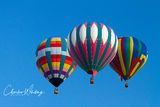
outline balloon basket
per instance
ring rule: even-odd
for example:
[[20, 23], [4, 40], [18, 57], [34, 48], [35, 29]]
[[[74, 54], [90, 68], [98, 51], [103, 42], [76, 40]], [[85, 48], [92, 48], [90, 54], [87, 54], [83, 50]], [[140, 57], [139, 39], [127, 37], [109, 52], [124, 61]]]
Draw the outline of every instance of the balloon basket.
[[92, 77], [90, 80], [90, 84], [94, 84], [94, 79]]
[[128, 83], [127, 84], [126, 82], [125, 87], [128, 88]]
[[58, 89], [56, 88], [55, 87], [54, 94], [58, 94]]

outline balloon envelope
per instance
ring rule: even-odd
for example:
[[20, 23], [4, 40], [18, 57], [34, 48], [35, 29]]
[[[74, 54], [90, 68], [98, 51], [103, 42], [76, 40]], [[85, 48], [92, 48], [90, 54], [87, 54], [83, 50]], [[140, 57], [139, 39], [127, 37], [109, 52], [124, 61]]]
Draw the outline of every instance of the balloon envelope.
[[63, 38], [57, 37], [52, 37], [54, 38], [49, 38], [45, 40], [39, 45], [37, 50], [36, 53], [36, 63], [38, 68], [46, 79], [56, 87], [58, 87], [66, 78], [70, 76], [71, 72], [72, 73], [76, 66], [76, 64], [73, 60], [69, 55], [67, 49], [67, 43], [66, 45], [67, 40]]
[[146, 62], [147, 58], [148, 58], [148, 54], [147, 49], [144, 43], [141, 41], [133, 37], [122, 37], [118, 39], [118, 51], [116, 55], [110, 64], [113, 69], [123, 78], [121, 79], [127, 80], [129, 79], [139, 71]]
[[117, 37], [113, 31], [110, 27], [106, 27], [105, 25], [101, 23], [92, 22], [90, 23], [85, 23], [77, 26], [69, 33], [68, 40], [68, 49], [69, 53], [78, 65], [89, 74], [93, 74], [92, 75], [93, 78], [96, 74], [98, 72], [106, 66], [114, 57], [117, 51], [118, 41]]

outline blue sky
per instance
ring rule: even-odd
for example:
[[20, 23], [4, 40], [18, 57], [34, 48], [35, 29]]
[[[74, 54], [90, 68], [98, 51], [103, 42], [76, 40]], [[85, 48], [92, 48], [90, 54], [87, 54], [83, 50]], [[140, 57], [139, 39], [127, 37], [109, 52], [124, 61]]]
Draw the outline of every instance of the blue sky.
[[[160, 9], [158, 0], [136, 0], [132, 1], [126, 0], [61, 0], [9, 0], [4, 1], [0, 0], [0, 52], [1, 59], [0, 63], [1, 67], [0, 84], [0, 106], [3, 107], [52, 107], [89, 107], [87, 106], [97, 107], [160, 107], [160, 84], [159, 86], [160, 79], [159, 77], [160, 73], [158, 68], [160, 59], [158, 55], [160, 53], [159, 42], [160, 37], [159, 36], [160, 14], [159, 13]], [[129, 80], [129, 88], [125, 89], [124, 85], [125, 83], [120, 81], [117, 74], [108, 66], [107, 66], [95, 76], [95, 85], [89, 85], [90, 75], [86, 74], [82, 69], [77, 66], [75, 70], [69, 78], [64, 83], [60, 85], [58, 95], [53, 95], [54, 88], [42, 75], [37, 68], [35, 62], [35, 52], [37, 47], [40, 42], [49, 37], [56, 36], [67, 37], [69, 31], [79, 24], [86, 22], [91, 22], [93, 21], [100, 22], [111, 27], [118, 36], [133, 36], [140, 39], [146, 44], [149, 53], [147, 62], [144, 66], [134, 77]], [[15, 90], [28, 88], [32, 84], [34, 84], [34, 89], [43, 91], [46, 93], [39, 97], [35, 95], [23, 96], [4, 96], [3, 91], [10, 83]]]

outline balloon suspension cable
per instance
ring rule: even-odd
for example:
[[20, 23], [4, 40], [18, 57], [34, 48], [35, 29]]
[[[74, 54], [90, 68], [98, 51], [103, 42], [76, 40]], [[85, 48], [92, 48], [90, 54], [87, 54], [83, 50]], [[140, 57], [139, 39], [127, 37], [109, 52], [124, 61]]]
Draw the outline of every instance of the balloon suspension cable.
[[122, 77], [119, 75], [118, 78], [119, 79]]
[[92, 72], [92, 76], [90, 80], [90, 84], [94, 84], [94, 79], [93, 78], [97, 73], [97, 71], [92, 69], [93, 70], [89, 70]]
[[121, 75], [121, 81], [123, 81], [123, 77]]
[[90, 80], [90, 84], [94, 84], [94, 82], [93, 75]]
[[58, 94], [58, 89], [59, 88], [55, 87], [54, 94]]
[[126, 88], [128, 88], [128, 82], [126, 82], [125, 85]]

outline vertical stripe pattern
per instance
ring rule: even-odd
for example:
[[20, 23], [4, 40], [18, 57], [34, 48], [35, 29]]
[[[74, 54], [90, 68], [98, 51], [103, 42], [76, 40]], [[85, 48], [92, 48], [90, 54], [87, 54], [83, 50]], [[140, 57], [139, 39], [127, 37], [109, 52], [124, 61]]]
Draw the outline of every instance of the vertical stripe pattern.
[[129, 79], [138, 72], [145, 63], [147, 59], [148, 55], [147, 49], [144, 43], [141, 41], [133, 37], [120, 37], [118, 40], [118, 51], [116, 55], [110, 64], [111, 67], [122, 77], [123, 77], [124, 80], [128, 80]]
[[37, 50], [36, 53], [36, 63], [38, 68], [44, 76], [46, 78], [54, 85], [57, 87], [72, 73], [76, 66], [76, 64], [70, 56], [67, 49], [67, 40], [63, 38], [57, 37], [52, 37], [54, 38], [49, 38], [45, 40], [39, 45]]
[[[107, 65], [114, 57], [117, 51], [118, 45], [118, 41], [117, 37], [113, 31], [110, 27], [107, 27], [103, 24], [102, 23], [90, 22], [91, 23], [87, 23], [81, 24], [77, 26], [69, 33], [68, 40], [67, 45], [68, 43], [68, 49], [69, 53], [73, 58], [78, 65], [89, 74], [93, 74], [94, 75]], [[93, 71], [97, 71], [94, 74], [93, 73]]]

